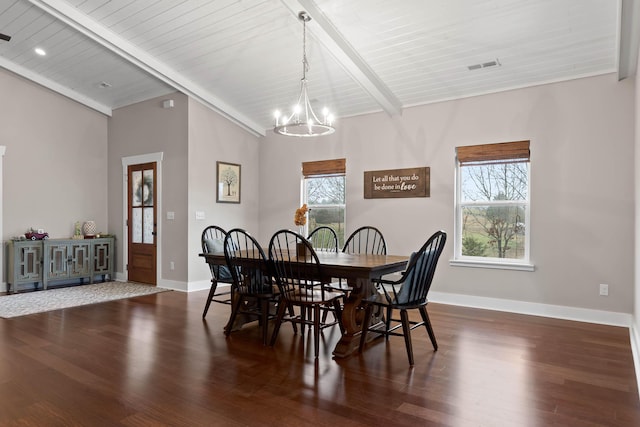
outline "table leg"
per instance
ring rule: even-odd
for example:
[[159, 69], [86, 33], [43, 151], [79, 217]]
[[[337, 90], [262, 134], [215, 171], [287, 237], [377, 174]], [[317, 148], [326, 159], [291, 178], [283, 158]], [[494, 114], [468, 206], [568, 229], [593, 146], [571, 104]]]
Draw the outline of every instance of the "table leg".
[[[353, 282], [349, 281], [349, 285], [352, 289], [344, 305], [342, 316], [342, 320], [345, 331], [333, 352], [334, 357], [339, 358], [347, 357], [358, 351], [363, 320], [364, 310], [361, 306], [362, 299], [366, 294], [368, 297], [371, 292], [376, 292], [372, 288], [370, 280], [362, 278], [359, 278]], [[372, 319], [372, 324], [379, 322], [380, 318]]]
[[[226, 332], [238, 331], [246, 324], [256, 320], [258, 317], [252, 317], [245, 313], [250, 307], [254, 307], [257, 303], [255, 299], [251, 298], [249, 299], [245, 298], [237, 308], [238, 312], [232, 325], [231, 318], [235, 316], [231, 313], [228, 321], [224, 328]], [[241, 296], [236, 292], [234, 292], [232, 287], [231, 298], [231, 308], [232, 312], [236, 307]]]

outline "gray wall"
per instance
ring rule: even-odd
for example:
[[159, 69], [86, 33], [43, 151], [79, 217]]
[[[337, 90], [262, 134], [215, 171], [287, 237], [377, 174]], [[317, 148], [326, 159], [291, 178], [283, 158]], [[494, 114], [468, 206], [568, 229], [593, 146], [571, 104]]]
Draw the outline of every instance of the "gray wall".
[[[536, 268], [534, 272], [456, 267], [447, 264], [453, 253], [453, 242], [449, 240], [439, 267], [433, 291], [443, 293], [626, 313], [633, 313], [634, 187], [634, 80], [618, 82], [614, 74], [404, 109], [402, 117], [390, 118], [384, 114], [374, 114], [338, 120], [336, 134], [311, 141], [292, 139], [271, 134], [260, 145], [261, 240], [266, 241], [275, 229], [293, 227], [292, 215], [300, 200], [300, 162], [345, 157], [347, 162], [347, 232], [367, 223], [379, 227], [387, 237], [390, 253], [407, 254], [419, 247], [434, 230], [445, 229], [453, 240], [455, 146], [531, 139], [531, 258]], [[393, 168], [429, 166], [431, 170], [431, 198], [364, 200], [363, 195], [363, 171]], [[598, 295], [599, 283], [609, 283], [610, 295], [605, 298]]]
[[[162, 152], [160, 208], [158, 215], [159, 270], [158, 284], [165, 287], [189, 291], [210, 288], [210, 274], [203, 259], [199, 258], [201, 233], [205, 226], [214, 224], [229, 228], [237, 226], [252, 230], [258, 229], [258, 140], [223, 117], [182, 94], [175, 93], [115, 110], [109, 122], [109, 214], [110, 226], [117, 230], [123, 230], [123, 177], [122, 158], [153, 153]], [[216, 204], [216, 160], [241, 164], [241, 204]], [[123, 266], [124, 238], [118, 242], [119, 266]], [[161, 106], [166, 99], [173, 99], [175, 107], [166, 109]], [[195, 220], [196, 211], [204, 212], [205, 220]], [[166, 212], [174, 212], [175, 219], [168, 221]], [[124, 277], [124, 270], [120, 267], [118, 273]], [[174, 269], [169, 268], [173, 261]]]
[[[109, 122], [109, 227], [118, 231], [117, 251], [118, 257], [118, 274], [123, 275], [124, 257], [123, 221], [124, 215], [123, 175], [122, 158], [159, 152], [164, 153], [159, 180], [162, 188], [159, 192], [160, 210], [158, 214], [158, 249], [160, 268], [158, 275], [158, 284], [185, 283], [187, 276], [187, 261], [186, 244], [188, 232], [187, 212], [188, 142], [188, 98], [184, 95], [176, 93], [169, 96], [156, 98], [115, 110]], [[164, 99], [173, 99], [176, 107], [167, 109], [161, 108]], [[167, 210], [175, 212], [175, 220], [169, 222], [163, 214]], [[171, 259], [176, 263], [174, 271], [167, 268]]]
[[[203, 260], [197, 256], [201, 250], [200, 237], [205, 226], [213, 224], [218, 225], [228, 230], [234, 227], [242, 227], [252, 234], [258, 234], [259, 200], [260, 196], [258, 182], [259, 176], [258, 139], [221, 116], [193, 100], [189, 100], [189, 131], [188, 214], [189, 234], [188, 249], [185, 253], [189, 264], [189, 290], [206, 289], [210, 288], [210, 273]], [[241, 164], [241, 204], [216, 203], [216, 161]], [[205, 220], [195, 220], [196, 211], [204, 212]]]
[[[634, 278], [634, 144], [638, 145], [636, 105], [640, 100], [634, 79], [618, 82], [613, 74], [406, 109], [398, 119], [376, 114], [339, 120], [337, 133], [324, 139], [299, 141], [271, 135], [258, 140], [181, 94], [172, 95], [176, 108], [161, 109], [162, 97], [117, 110], [111, 119], [0, 69], [0, 91], [11, 107], [0, 118], [0, 145], [6, 146], [4, 173], [3, 240], [24, 232], [27, 227], [44, 227], [55, 237], [70, 236], [75, 220], [95, 219], [100, 230], [115, 233], [122, 243], [122, 157], [163, 151], [162, 280], [195, 290], [208, 280], [206, 269], [197, 259], [199, 234], [206, 222], [245, 227], [265, 243], [276, 229], [293, 227], [292, 215], [300, 200], [300, 165], [301, 161], [347, 157], [348, 231], [364, 223], [379, 226], [388, 238], [390, 252], [409, 253], [437, 228], [453, 233], [453, 196], [454, 146], [528, 139], [532, 140], [532, 259], [537, 271], [523, 272], [452, 267], [446, 262], [453, 255], [451, 241], [440, 266], [433, 291], [634, 314], [634, 298], [638, 306], [639, 284]], [[363, 200], [363, 171], [417, 166], [431, 166], [431, 197], [427, 199]], [[242, 203], [238, 205], [215, 204], [215, 160], [239, 163], [243, 165]], [[610, 296], [605, 298], [597, 295], [598, 283], [610, 284]], [[171, 224], [163, 218], [169, 209], [177, 214]], [[205, 211], [205, 221], [195, 221], [195, 210]], [[177, 267], [171, 272], [167, 266], [172, 259]], [[116, 264], [122, 274], [123, 259]]]
[[[0, 92], [5, 107], [0, 115], [0, 145], [6, 146], [3, 173], [3, 210], [1, 218], [3, 225], [3, 241], [26, 232], [29, 227], [46, 229], [52, 238], [67, 238], [73, 235], [75, 221], [95, 220], [99, 232], [113, 232], [107, 221], [107, 117], [38, 85], [18, 77], [0, 68]], [[0, 291], [6, 290], [5, 278], [3, 274]]]

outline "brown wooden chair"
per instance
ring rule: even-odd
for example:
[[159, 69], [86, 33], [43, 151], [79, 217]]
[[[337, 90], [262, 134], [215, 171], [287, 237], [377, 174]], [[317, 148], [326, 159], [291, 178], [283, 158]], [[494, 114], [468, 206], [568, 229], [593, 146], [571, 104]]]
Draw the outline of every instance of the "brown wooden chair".
[[[218, 265], [208, 264], [211, 272], [211, 285], [202, 316], [204, 319], [212, 302], [227, 304], [231, 304], [231, 290], [216, 293], [218, 284], [219, 283], [233, 284], [233, 280], [230, 272], [226, 265]], [[203, 230], [201, 237], [201, 245], [203, 253], [224, 254], [224, 240], [227, 234], [225, 230], [218, 226], [210, 225]]]
[[[365, 345], [368, 331], [372, 331], [386, 336], [395, 335], [404, 336], [407, 353], [410, 365], [414, 365], [414, 361], [410, 331], [424, 324], [435, 351], [439, 348], [426, 308], [428, 302], [427, 297], [433, 278], [438, 260], [446, 243], [446, 233], [440, 230], [432, 235], [420, 249], [411, 255], [407, 268], [400, 279], [396, 281], [381, 279], [372, 279], [379, 292], [375, 295], [363, 300], [365, 311], [359, 350], [362, 351]], [[375, 307], [385, 310], [386, 314], [382, 327], [377, 325], [370, 327], [371, 318]], [[418, 309], [423, 321], [417, 322], [409, 320], [408, 310]], [[400, 310], [400, 319], [393, 319], [392, 314], [395, 309]], [[402, 332], [396, 332], [397, 328], [402, 328]], [[392, 321], [398, 324], [392, 325]]]
[[270, 315], [270, 304], [277, 304], [279, 292], [273, 284], [269, 266], [269, 262], [259, 243], [248, 233], [241, 229], [237, 228], [229, 231], [225, 237], [224, 246], [225, 258], [233, 279], [233, 302], [231, 315], [228, 323], [224, 329], [227, 336], [233, 331], [235, 321], [240, 314], [258, 319], [262, 328], [263, 345], [267, 345], [269, 319], [275, 317]]
[[[281, 296], [290, 306], [299, 307], [299, 315], [291, 314], [285, 317], [287, 305], [283, 304], [279, 305], [271, 341], [271, 346], [275, 344], [281, 324], [286, 321], [301, 325], [301, 335], [304, 336], [305, 325], [313, 326], [315, 353], [316, 359], [319, 354], [319, 338], [322, 329], [338, 324], [342, 332], [344, 331], [341, 321], [341, 309], [340, 300], [343, 296], [343, 293], [330, 291], [323, 286], [323, 282], [326, 278], [322, 275], [321, 266], [316, 253], [309, 241], [299, 234], [289, 230], [280, 230], [272, 236], [269, 246], [269, 257]], [[322, 322], [320, 316], [322, 307], [332, 307], [336, 314], [336, 320], [330, 323]], [[297, 256], [297, 249], [300, 245], [304, 248], [306, 255], [302, 256]], [[307, 317], [309, 313], [313, 314], [313, 319]]]

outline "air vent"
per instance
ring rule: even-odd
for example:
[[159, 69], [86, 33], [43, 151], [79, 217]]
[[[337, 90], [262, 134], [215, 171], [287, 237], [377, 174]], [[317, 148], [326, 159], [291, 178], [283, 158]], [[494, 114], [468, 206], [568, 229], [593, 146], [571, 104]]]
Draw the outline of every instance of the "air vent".
[[0, 34], [0, 40], [2, 40], [7, 41], [7, 42], [11, 40], [11, 36], [6, 35], [4, 34]]
[[478, 64], [469, 65], [468, 68], [470, 71], [477, 70], [483, 68], [488, 68], [497, 66], [501, 66], [501, 65], [500, 61], [496, 58], [497, 59]]

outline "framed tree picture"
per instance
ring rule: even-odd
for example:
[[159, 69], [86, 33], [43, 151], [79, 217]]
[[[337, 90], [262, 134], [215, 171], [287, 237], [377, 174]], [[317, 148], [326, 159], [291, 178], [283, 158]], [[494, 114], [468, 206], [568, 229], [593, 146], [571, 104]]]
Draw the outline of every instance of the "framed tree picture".
[[217, 161], [216, 164], [217, 175], [216, 198], [216, 202], [221, 203], [240, 203], [241, 177], [241, 166], [242, 165]]

